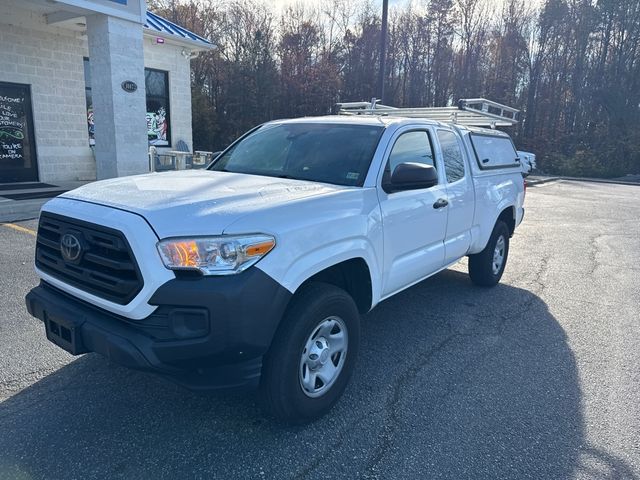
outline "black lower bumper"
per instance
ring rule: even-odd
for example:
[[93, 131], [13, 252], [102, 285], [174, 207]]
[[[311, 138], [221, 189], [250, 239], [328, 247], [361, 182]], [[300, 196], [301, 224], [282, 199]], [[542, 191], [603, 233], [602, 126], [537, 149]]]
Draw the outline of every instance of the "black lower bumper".
[[204, 277], [176, 279], [165, 284], [153, 295], [149, 303], [159, 306], [148, 318], [137, 321], [118, 316], [79, 300], [43, 282], [26, 296], [28, 313], [44, 322], [47, 339], [74, 355], [96, 352], [125, 367], [154, 372], [192, 389], [247, 388], [258, 386], [263, 356], [268, 349], [291, 294], [263, 272], [255, 268], [234, 277]]

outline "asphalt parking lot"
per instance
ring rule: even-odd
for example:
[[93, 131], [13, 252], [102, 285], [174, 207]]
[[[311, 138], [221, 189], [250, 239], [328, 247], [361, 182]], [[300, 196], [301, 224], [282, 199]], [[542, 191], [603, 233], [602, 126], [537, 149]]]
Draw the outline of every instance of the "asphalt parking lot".
[[43, 326], [25, 312], [23, 297], [37, 282], [32, 266], [35, 220], [0, 228], [0, 478], [38, 479], [77, 478], [271, 478], [578, 479], [640, 479], [640, 187], [559, 181], [528, 188], [525, 220], [512, 240], [509, 262], [501, 285], [489, 290], [471, 286], [464, 262], [388, 300], [364, 317], [361, 350], [357, 371], [343, 399], [328, 416], [308, 426], [286, 427], [264, 417], [254, 395], [196, 395], [155, 377], [114, 366], [95, 354], [72, 357], [45, 341]]

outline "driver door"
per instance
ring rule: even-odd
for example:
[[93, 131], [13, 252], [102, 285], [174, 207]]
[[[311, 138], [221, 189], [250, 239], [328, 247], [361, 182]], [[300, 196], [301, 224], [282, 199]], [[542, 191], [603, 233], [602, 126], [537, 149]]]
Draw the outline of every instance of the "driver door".
[[399, 132], [396, 137], [386, 163], [381, 184], [385, 184], [398, 164], [407, 162], [422, 163], [434, 166], [438, 170], [439, 184], [430, 188], [386, 193], [380, 185], [379, 195], [384, 231], [384, 272], [382, 296], [384, 298], [417, 282], [444, 267], [445, 257], [444, 241], [446, 232], [448, 209], [446, 203], [447, 198], [446, 185], [441, 165], [437, 165], [432, 140], [432, 133], [428, 128], [420, 129], [413, 128]]

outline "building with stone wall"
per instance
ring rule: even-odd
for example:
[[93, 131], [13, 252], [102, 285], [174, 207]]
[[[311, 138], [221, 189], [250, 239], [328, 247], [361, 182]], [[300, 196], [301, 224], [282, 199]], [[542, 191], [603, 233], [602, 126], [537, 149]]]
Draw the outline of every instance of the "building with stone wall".
[[145, 0], [0, 0], [0, 183], [82, 181], [147, 172], [149, 168], [148, 149], [153, 144], [159, 151], [176, 149], [178, 145], [192, 150], [192, 131], [190, 81], [190, 60], [198, 53], [213, 47], [207, 40], [146, 10]]

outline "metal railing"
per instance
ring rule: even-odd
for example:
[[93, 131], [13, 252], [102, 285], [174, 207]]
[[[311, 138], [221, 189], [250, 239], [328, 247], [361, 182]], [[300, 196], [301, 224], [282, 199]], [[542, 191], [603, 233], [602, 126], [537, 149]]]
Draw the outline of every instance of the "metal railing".
[[165, 171], [191, 169], [205, 169], [213, 159], [213, 152], [203, 151], [188, 152], [174, 151], [158, 151], [153, 145], [149, 150], [149, 163], [150, 171], [160, 172]]
[[339, 115], [364, 115], [395, 116], [413, 118], [422, 118], [442, 122], [468, 126], [487, 127], [491, 128], [513, 126], [518, 123], [519, 110], [493, 101], [481, 98], [467, 99], [460, 99], [457, 106], [443, 107], [419, 107], [399, 108], [380, 104], [375, 98], [368, 102], [346, 102], [337, 104]]

